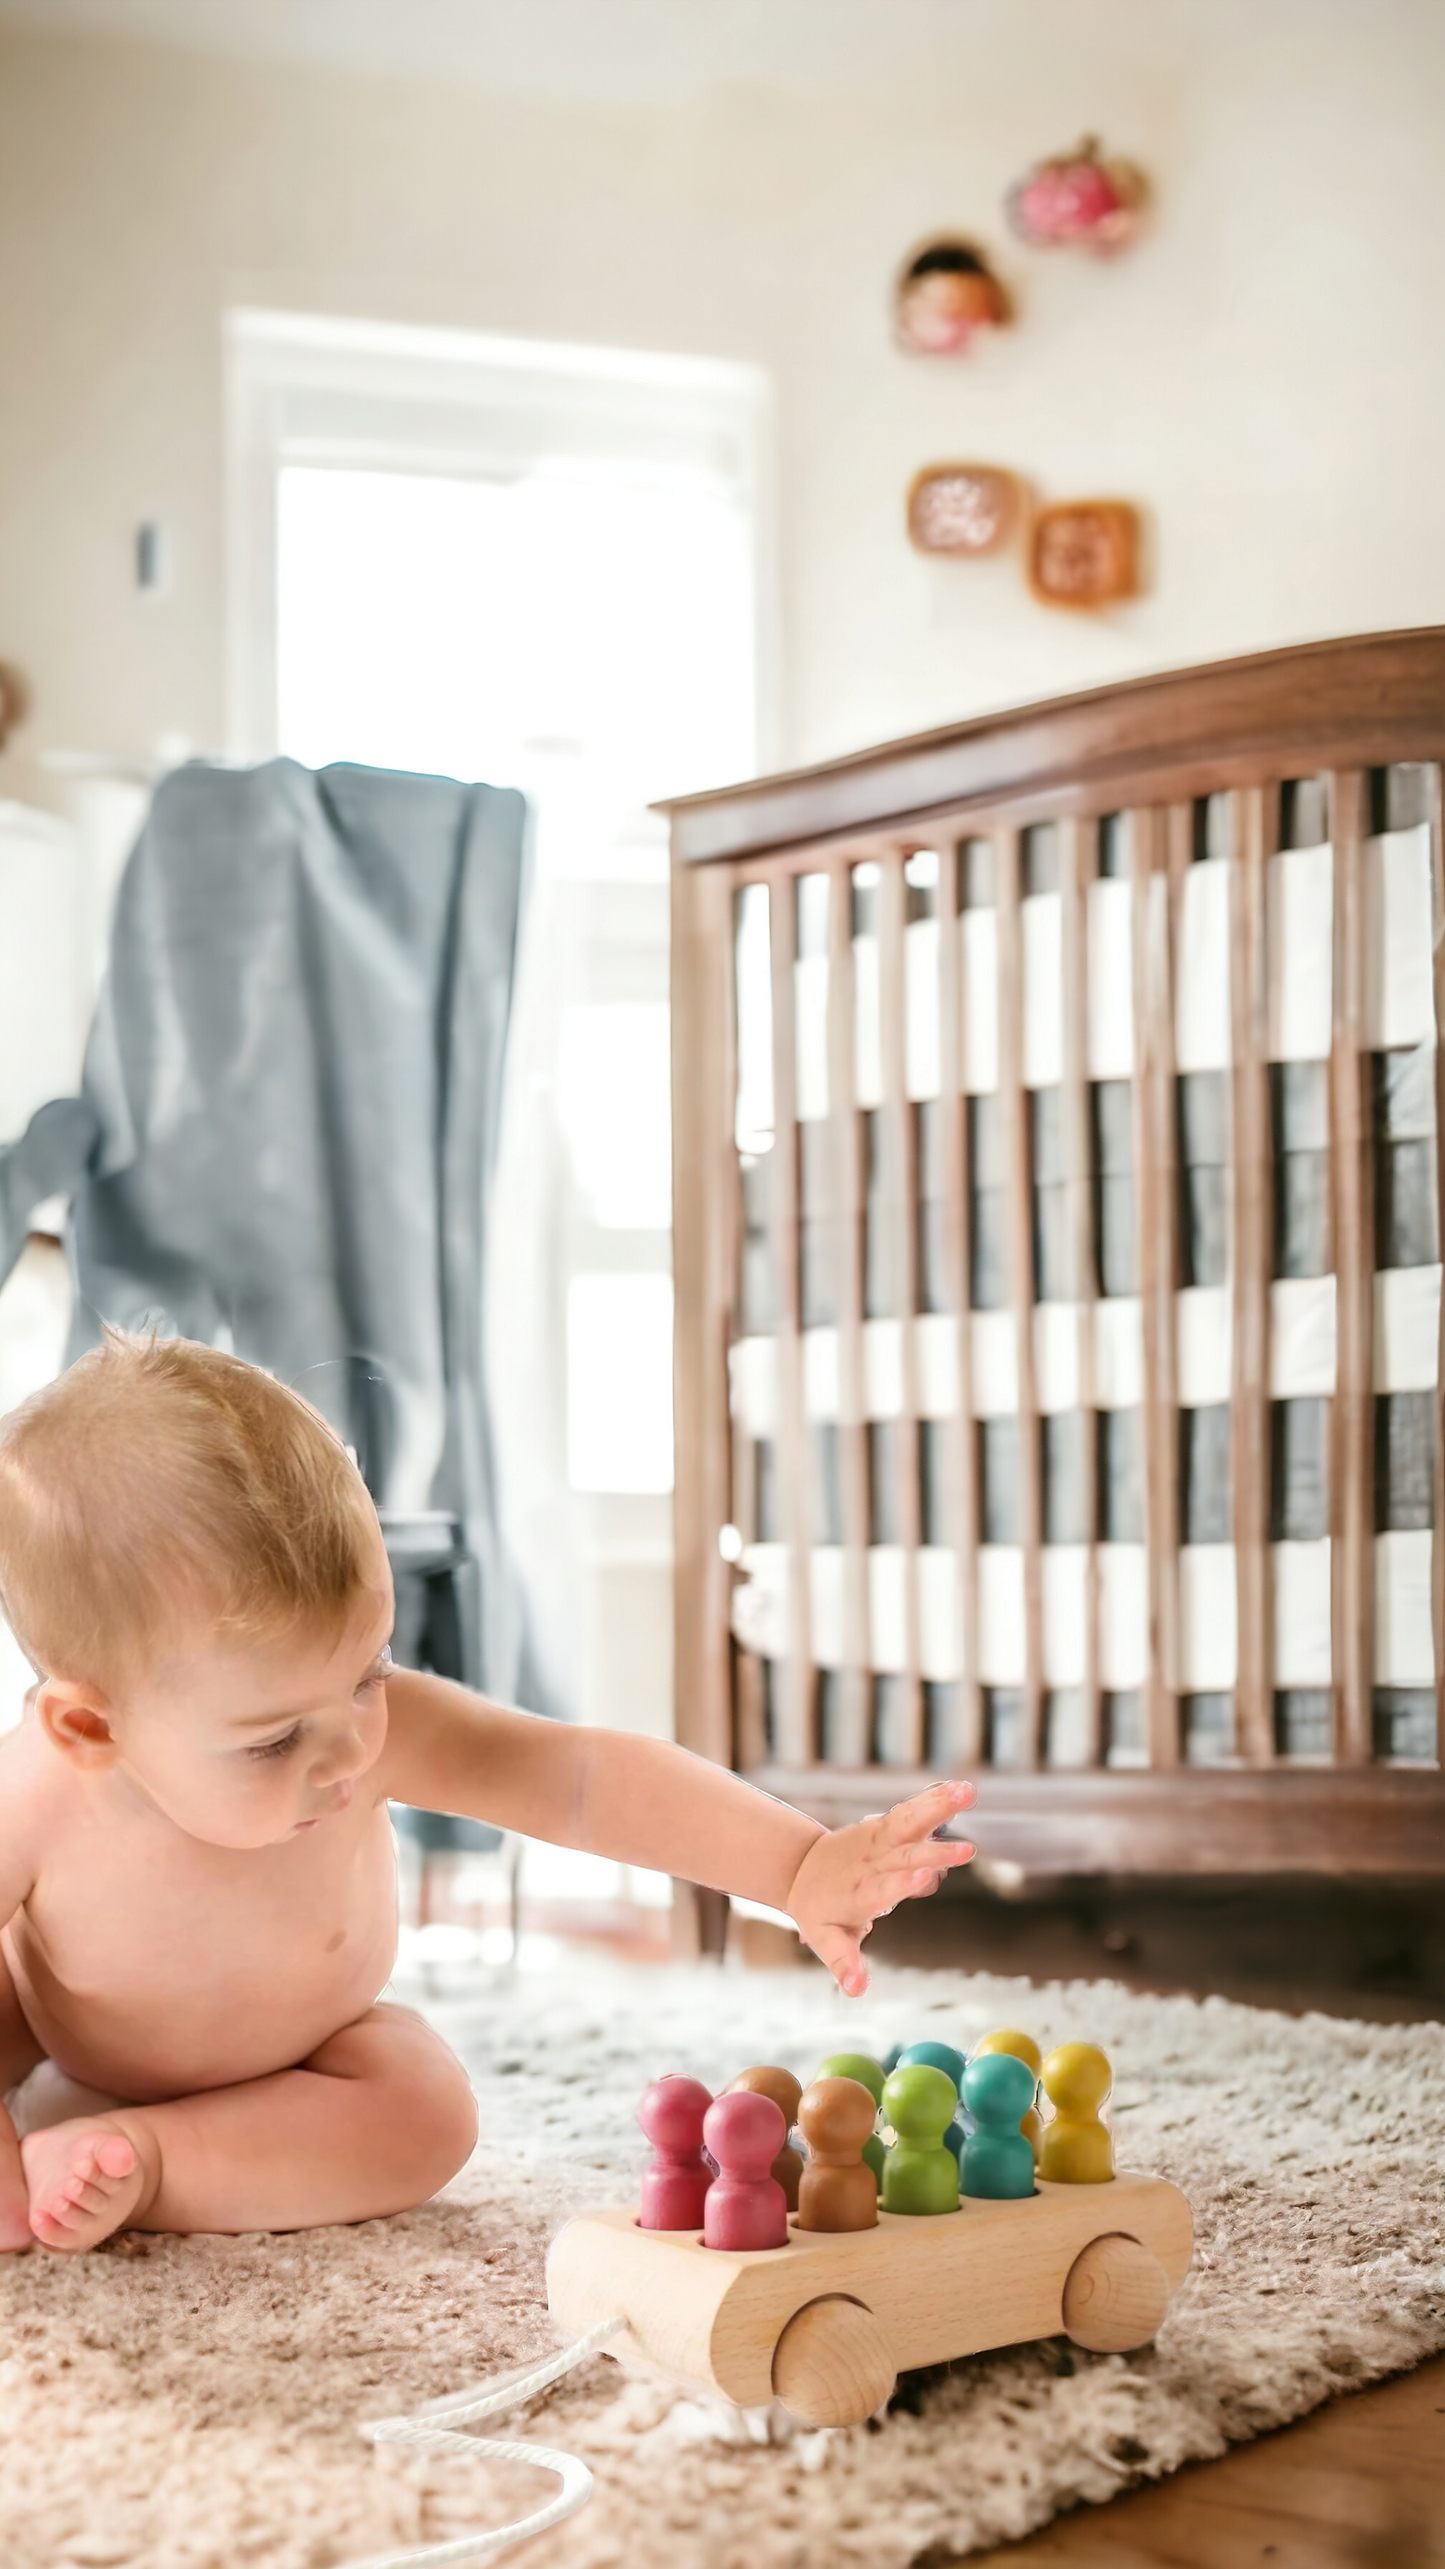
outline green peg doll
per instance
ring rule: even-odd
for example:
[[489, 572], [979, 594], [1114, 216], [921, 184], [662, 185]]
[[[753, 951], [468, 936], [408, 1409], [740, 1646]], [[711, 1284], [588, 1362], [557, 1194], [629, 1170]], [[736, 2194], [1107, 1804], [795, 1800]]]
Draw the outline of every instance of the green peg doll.
[[[951, 2079], [957, 2094], [961, 2096], [966, 2057], [951, 2045], [931, 2040], [923, 2040], [906, 2047], [900, 2054], [896, 2067], [924, 2065], [938, 2069]], [[969, 2124], [956, 2114], [944, 2135], [945, 2144], [960, 2167]]]
[[945, 2140], [958, 2101], [955, 2086], [944, 2070], [925, 2064], [898, 2067], [883, 2089], [882, 2112], [898, 2137], [886, 2157], [881, 2197], [884, 2212], [925, 2215], [955, 2211], [959, 2202], [959, 2166]]

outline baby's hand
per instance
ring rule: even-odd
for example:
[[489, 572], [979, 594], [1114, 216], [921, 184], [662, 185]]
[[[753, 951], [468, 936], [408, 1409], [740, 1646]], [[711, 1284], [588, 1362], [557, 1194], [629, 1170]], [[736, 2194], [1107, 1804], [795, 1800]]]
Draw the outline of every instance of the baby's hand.
[[787, 1905], [803, 1939], [827, 1966], [846, 1995], [860, 1996], [868, 1987], [868, 1972], [861, 1955], [861, 1941], [879, 1916], [888, 1914], [903, 1898], [923, 1896], [936, 1888], [943, 1872], [971, 1860], [975, 1850], [968, 1842], [941, 1842], [932, 1834], [974, 1801], [974, 1785], [964, 1781], [941, 1782], [885, 1813], [820, 1836], [807, 1851], [792, 1885]]

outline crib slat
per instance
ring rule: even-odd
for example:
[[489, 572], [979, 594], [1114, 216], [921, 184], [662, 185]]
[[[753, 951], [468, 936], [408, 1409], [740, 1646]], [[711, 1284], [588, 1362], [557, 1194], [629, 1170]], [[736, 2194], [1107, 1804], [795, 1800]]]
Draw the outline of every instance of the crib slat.
[[809, 1525], [801, 1380], [798, 1167], [795, 1012], [796, 888], [788, 875], [774, 874], [769, 887], [773, 1047], [774, 1129], [769, 1206], [775, 1286], [776, 1440], [779, 1528], [788, 1556], [788, 1651], [776, 1674], [775, 1754], [790, 1766], [810, 1763], [813, 1755], [812, 1682], [809, 1575]]
[[677, 1735], [688, 1746], [720, 1763], [731, 1764], [744, 1743], [735, 1740], [729, 1604], [733, 1577], [719, 1550], [719, 1531], [731, 1518], [734, 1481], [727, 1373], [727, 1349], [738, 1261], [738, 1167], [733, 1132], [736, 1073], [732, 878], [725, 869], [672, 869], [672, 983], [689, 1015], [693, 1039], [673, 1047], [672, 1084], [675, 1296], [674, 1400], [677, 1448], [689, 1467], [679, 1474], [674, 1513], [675, 1576], [674, 1591], [675, 1664], [690, 1671], [690, 1682], [678, 1695]]
[[1098, 822], [1071, 820], [1061, 824], [1060, 875], [1063, 982], [1062, 1115], [1068, 1165], [1075, 1175], [1069, 1200], [1074, 1288], [1079, 1305], [1080, 1373], [1079, 1395], [1085, 1511], [1083, 1538], [1088, 1548], [1085, 1607], [1083, 1761], [1096, 1767], [1102, 1751], [1099, 1675], [1097, 1422], [1094, 1380], [1094, 1306], [1096, 1291], [1092, 1191], [1085, 1174], [1092, 1166], [1090, 1095], [1088, 1080], [1088, 995], [1087, 907], [1089, 887], [1098, 872]]
[[1278, 790], [1250, 786], [1231, 795], [1230, 975], [1233, 1068], [1232, 1243], [1232, 1483], [1237, 1615], [1236, 1748], [1250, 1765], [1270, 1765], [1275, 1755], [1269, 1532], [1269, 1291], [1272, 1263], [1272, 1140], [1268, 1071], [1265, 923], [1265, 866], [1276, 839]]
[[1025, 1648], [1022, 1720], [1015, 1764], [1030, 1770], [1039, 1764], [1042, 1726], [1042, 1521], [1039, 1431], [1033, 1339], [1034, 1280], [1031, 1145], [1027, 1095], [1021, 1082], [1024, 1003], [1021, 917], [1021, 832], [1008, 827], [996, 832], [995, 851], [999, 978], [999, 1094], [1006, 1159], [1011, 1306], [1015, 1330], [1018, 1398], [1019, 1535], [1023, 1551]]
[[960, 921], [963, 905], [961, 840], [957, 829], [949, 833], [940, 856], [940, 1052], [944, 1071], [939, 1113], [944, 1120], [945, 1258], [949, 1300], [953, 1312], [958, 1394], [956, 1411], [947, 1424], [949, 1519], [956, 1560], [956, 1615], [961, 1644], [958, 1764], [964, 1768], [979, 1761], [983, 1747], [982, 1694], [978, 1676], [977, 1605], [978, 1496], [969, 1286], [969, 1180], [967, 1106], [961, 1086], [963, 1000]]
[[1133, 1101], [1145, 1394], [1145, 1512], [1150, 1641], [1146, 1732], [1151, 1766], [1166, 1769], [1177, 1765], [1180, 1751], [1178, 1681], [1179, 1416], [1177, 1403], [1176, 1300], [1180, 1266], [1175, 1060], [1175, 942], [1179, 929], [1181, 884], [1191, 853], [1192, 810], [1176, 804], [1164, 812], [1151, 807], [1131, 813], [1136, 1061]]
[[[1430, 838], [1434, 980], [1437, 1180], [1437, 1203], [1445, 1209], [1445, 1091], [1445, 1050], [1439, 1039], [1445, 1023], [1445, 939], [1441, 936], [1445, 915], [1445, 849], [1442, 838], [1442, 772], [1438, 765], [1430, 766], [1427, 785]], [[1439, 1412], [1439, 1386], [1445, 1383], [1445, 1295], [1442, 1291], [1439, 1348], [1436, 1372], [1436, 1418], [1432, 1558], [1432, 1625], [1435, 1651], [1436, 1757], [1445, 1753], [1445, 1426]]]
[[833, 1158], [839, 1268], [836, 1278], [839, 1394], [838, 1450], [843, 1549], [843, 1623], [838, 1718], [832, 1762], [853, 1767], [868, 1764], [871, 1699], [867, 1628], [868, 1460], [863, 1388], [862, 1297], [864, 1210], [861, 1157], [861, 1119], [854, 1104], [856, 1060], [851, 867], [846, 857], [829, 864], [828, 1117]]
[[1336, 1280], [1337, 1373], [1332, 1415], [1332, 1652], [1335, 1760], [1346, 1765], [1365, 1765], [1371, 1759], [1374, 1646], [1374, 1179], [1369, 1057], [1363, 1047], [1364, 1013], [1366, 776], [1356, 769], [1331, 778], [1334, 896], [1332, 1052], [1330, 1066], [1334, 1257]]
[[923, 1762], [923, 1718], [920, 1676], [916, 1557], [921, 1535], [916, 1373], [913, 1322], [916, 1305], [917, 1170], [913, 1120], [905, 1102], [905, 858], [901, 847], [882, 851], [879, 911], [880, 1024], [883, 1104], [880, 1111], [888, 1121], [893, 1166], [901, 1172], [902, 1184], [890, 1214], [897, 1231], [891, 1248], [896, 1312], [902, 1335], [903, 1407], [892, 1442], [894, 1458], [894, 1497], [899, 1541], [905, 1552], [903, 1704], [890, 1762], [915, 1768]]

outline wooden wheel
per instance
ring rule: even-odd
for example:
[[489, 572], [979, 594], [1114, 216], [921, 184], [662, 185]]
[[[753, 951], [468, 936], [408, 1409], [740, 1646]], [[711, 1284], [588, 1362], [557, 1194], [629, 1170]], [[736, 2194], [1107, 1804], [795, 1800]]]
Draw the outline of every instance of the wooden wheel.
[[1062, 2299], [1063, 2325], [1072, 2341], [1086, 2350], [1104, 2353], [1128, 2351], [1148, 2343], [1155, 2336], [1171, 2297], [1170, 2281], [1159, 2262], [1143, 2244], [1120, 2233], [1096, 2238], [1076, 2259], [1066, 2279]]
[[873, 2314], [863, 2305], [843, 2295], [816, 2298], [796, 2313], [781, 2332], [773, 2357], [772, 2383], [775, 2394], [800, 2421], [816, 2427], [845, 2425], [862, 2421], [883, 2405], [896, 2384], [896, 2369], [885, 2338]]

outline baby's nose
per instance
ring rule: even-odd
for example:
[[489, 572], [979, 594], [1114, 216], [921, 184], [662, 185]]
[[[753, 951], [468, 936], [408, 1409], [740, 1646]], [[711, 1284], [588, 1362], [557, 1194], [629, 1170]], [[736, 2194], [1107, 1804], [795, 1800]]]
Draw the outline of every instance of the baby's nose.
[[352, 1778], [364, 1772], [369, 1761], [368, 1751], [359, 1731], [349, 1730], [334, 1737], [313, 1770], [313, 1783], [325, 1787]]

